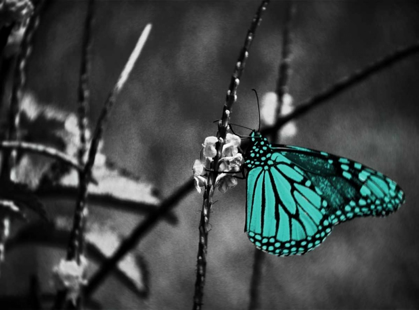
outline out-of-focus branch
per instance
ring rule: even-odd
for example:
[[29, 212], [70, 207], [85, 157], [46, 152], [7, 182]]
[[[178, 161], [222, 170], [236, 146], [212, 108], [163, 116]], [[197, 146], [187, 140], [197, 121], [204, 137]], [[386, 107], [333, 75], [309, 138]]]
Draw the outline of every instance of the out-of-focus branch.
[[[13, 82], [10, 104], [8, 112], [8, 122], [7, 139], [12, 140], [18, 140], [18, 132], [20, 116], [20, 103], [25, 82], [27, 62], [31, 53], [33, 37], [38, 28], [41, 10], [44, 4], [43, 0], [39, 2], [34, 13], [30, 18], [22, 40], [17, 58], [15, 70], [14, 69]], [[3, 157], [1, 171], [1, 176], [4, 178], [9, 178], [13, 167], [15, 163], [16, 152], [13, 150], [9, 150], [3, 153]]]
[[10, 33], [11, 33], [14, 26], [12, 23], [11, 25], [3, 26], [0, 25], [0, 58], [2, 57], [4, 48], [6, 46]]
[[413, 44], [396, 50], [361, 69], [357, 70], [351, 74], [341, 79], [336, 83], [328, 87], [316, 95], [296, 105], [296, 109], [288, 115], [282, 116], [274, 126], [262, 130], [262, 134], [266, 135], [272, 132], [277, 131], [285, 124], [291, 120], [295, 119], [305, 114], [314, 108], [334, 97], [353, 86], [364, 81], [369, 77], [412, 55], [419, 53], [419, 40]]
[[84, 167], [78, 164], [76, 160], [64, 153], [60, 151], [50, 147], [45, 146], [45, 145], [26, 142], [18, 141], [0, 141], [0, 149], [13, 150], [18, 150], [38, 154], [44, 155], [51, 158], [58, 160], [78, 170], [79, 171], [83, 171]]
[[[113, 196], [110, 194], [105, 194], [89, 193], [87, 200], [89, 204], [93, 204], [101, 208], [106, 208], [141, 215], [148, 215], [153, 212], [154, 212], [157, 206], [152, 204], [132, 200], [124, 199]], [[34, 193], [40, 198], [61, 199], [66, 199], [71, 200], [77, 196], [78, 190], [76, 187], [62, 186], [53, 186], [49, 187], [43, 186]], [[168, 213], [163, 216], [164, 220], [171, 224], [176, 224], [178, 221], [177, 217], [172, 213]]]
[[163, 217], [167, 215], [169, 211], [173, 209], [178, 203], [182, 199], [194, 189], [194, 184], [193, 179], [191, 179], [178, 188], [175, 192], [162, 202], [159, 207], [146, 218], [143, 222], [139, 224], [127, 238], [123, 241], [115, 252], [105, 263], [101, 265], [99, 269], [90, 279], [85, 289], [84, 294], [87, 298], [91, 296], [117, 265], [120, 260], [130, 251], [137, 246], [139, 242]]
[[[92, 34], [94, 14], [94, 0], [89, 0], [88, 8], [84, 28], [84, 33], [82, 51], [78, 96], [78, 124], [80, 131], [80, 147], [78, 153], [78, 159], [80, 164], [84, 164], [84, 158], [87, 148], [87, 128], [88, 124], [87, 113], [90, 103], [90, 91], [89, 84], [91, 65]], [[79, 182], [81, 182], [81, 173], [79, 176]]]
[[[293, 1], [288, 1], [287, 3], [285, 20], [284, 27], [282, 33], [282, 48], [281, 61], [279, 67], [278, 74], [278, 78], [276, 92], [278, 100], [278, 104], [276, 108], [275, 114], [278, 119], [281, 115], [281, 108], [283, 103], [283, 99], [284, 95], [288, 92], [288, 84], [290, 77], [291, 71], [290, 64], [292, 55], [291, 50], [292, 38], [291, 25], [293, 17], [295, 13], [295, 5]], [[271, 133], [270, 141], [273, 143], [277, 142], [279, 130]]]
[[81, 232], [82, 224], [86, 207], [87, 189], [89, 180], [94, 163], [100, 140], [110, 111], [116, 101], [116, 99], [128, 78], [128, 77], [134, 66], [147, 39], [151, 29], [151, 25], [148, 24], [141, 35], [116, 84], [109, 96], [99, 117], [93, 134], [88, 156], [87, 162], [84, 169], [83, 179], [80, 185], [80, 191], [77, 200], [76, 210], [74, 220], [74, 225], [72, 231], [72, 235], [68, 250], [67, 257], [68, 260], [76, 259], [79, 260], [80, 251], [79, 247], [80, 241], [79, 237]]

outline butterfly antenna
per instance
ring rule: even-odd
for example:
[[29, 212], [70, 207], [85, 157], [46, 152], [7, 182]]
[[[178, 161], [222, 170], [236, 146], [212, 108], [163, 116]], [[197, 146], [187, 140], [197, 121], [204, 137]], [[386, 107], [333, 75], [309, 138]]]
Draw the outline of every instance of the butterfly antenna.
[[[229, 123], [229, 128], [233, 134], [234, 134], [242, 138], [248, 138], [248, 136], [238, 134], [233, 130], [232, 125], [247, 129], [251, 131], [254, 129], [245, 126], [233, 123]], [[212, 122], [215, 123], [219, 121], [219, 119], [215, 120]]]
[[258, 117], [259, 115], [258, 120], [259, 120], [258, 123], [258, 130], [257, 130], [259, 133], [260, 129], [260, 117], [261, 119], [260, 106], [259, 99], [257, 91], [255, 89], [251, 89], [255, 92], [257, 102], [258, 112]]
[[232, 125], [244, 128], [251, 130], [253, 129], [247, 127], [236, 124], [229, 123], [229, 127], [230, 129], [233, 133], [235, 135], [243, 139], [245, 139], [249, 137], [246, 135], [242, 135], [238, 134], [235, 132], [234, 131], [231, 125]]

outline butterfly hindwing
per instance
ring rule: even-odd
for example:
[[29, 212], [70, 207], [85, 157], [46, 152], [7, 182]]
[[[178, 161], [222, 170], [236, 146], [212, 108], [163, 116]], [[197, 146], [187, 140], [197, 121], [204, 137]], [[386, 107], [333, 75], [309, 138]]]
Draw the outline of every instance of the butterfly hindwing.
[[277, 152], [267, 152], [265, 156], [255, 156], [261, 159], [253, 161], [253, 167], [247, 175], [247, 213], [246, 230], [251, 241], [260, 249], [279, 256], [285, 256], [297, 254], [303, 254], [319, 245], [331, 233], [332, 225], [329, 220], [327, 201], [321, 195], [314, 185], [307, 177], [304, 171], [300, 169], [284, 156]]
[[317, 247], [330, 234], [332, 226], [356, 217], [386, 215], [397, 210], [404, 201], [404, 194], [396, 183], [382, 174], [351, 160], [326, 153], [299, 147], [287, 146], [272, 146], [256, 132], [252, 137], [252, 146], [246, 157], [246, 165], [249, 169], [247, 177], [247, 199], [246, 230], [251, 241], [259, 248], [274, 255], [283, 256], [298, 254], [303, 254]]

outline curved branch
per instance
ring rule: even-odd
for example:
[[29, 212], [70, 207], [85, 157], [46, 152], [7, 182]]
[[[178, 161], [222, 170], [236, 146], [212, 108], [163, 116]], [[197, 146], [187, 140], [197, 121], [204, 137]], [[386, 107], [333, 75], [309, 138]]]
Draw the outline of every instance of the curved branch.
[[296, 109], [288, 115], [282, 116], [274, 126], [262, 130], [262, 134], [267, 134], [278, 130], [286, 123], [303, 115], [309, 111], [339, 94], [349, 88], [363, 81], [374, 74], [402, 60], [419, 52], [419, 40], [413, 44], [406, 47], [400, 48], [374, 62], [359, 70], [357, 70], [353, 73], [343, 78], [336, 83], [328, 87], [316, 95], [297, 105]]
[[87, 298], [92, 295], [117, 265], [120, 260], [131, 250], [136, 246], [137, 246], [142, 237], [150, 231], [160, 220], [163, 216], [167, 216], [167, 213], [176, 206], [178, 202], [194, 189], [194, 179], [189, 180], [180, 187], [171, 195], [161, 203], [159, 207], [153, 212], [141, 223], [136, 227], [133, 231], [120, 245], [114, 253], [106, 262], [101, 265], [99, 269], [89, 280], [84, 292], [84, 296]]
[[77, 161], [66, 154], [53, 148], [38, 144], [26, 142], [16, 141], [0, 141], [0, 149], [5, 149], [9, 150], [12, 149], [16, 149], [32, 153], [44, 155], [51, 158], [58, 160], [78, 170], [79, 171], [83, 171], [83, 166], [79, 165]]

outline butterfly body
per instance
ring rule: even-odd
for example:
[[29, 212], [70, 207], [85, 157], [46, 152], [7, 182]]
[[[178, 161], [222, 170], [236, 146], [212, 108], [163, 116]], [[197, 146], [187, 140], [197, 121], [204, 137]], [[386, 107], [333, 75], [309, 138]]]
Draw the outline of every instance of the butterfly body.
[[253, 132], [250, 137], [251, 145], [245, 157], [245, 164], [248, 170], [247, 177], [247, 198], [246, 223], [245, 228], [251, 241], [260, 249], [277, 256], [300, 255], [312, 250], [321, 244], [332, 231], [333, 226], [356, 217], [375, 216], [385, 216], [397, 210], [404, 201], [404, 194], [396, 183], [382, 174], [361, 164], [351, 160], [326, 153], [299, 147], [280, 145], [272, 145], [257, 132]]

